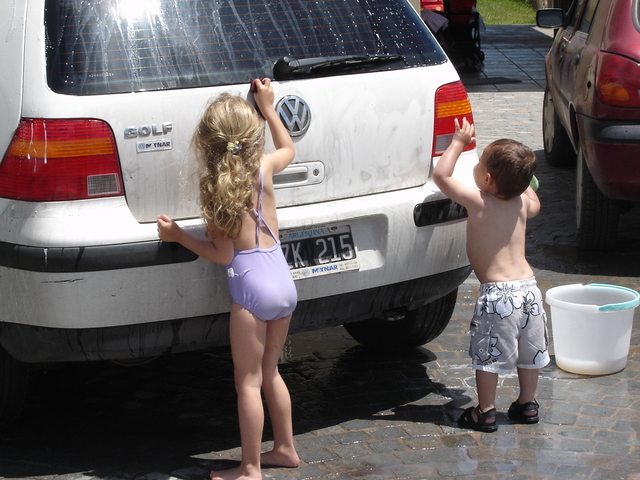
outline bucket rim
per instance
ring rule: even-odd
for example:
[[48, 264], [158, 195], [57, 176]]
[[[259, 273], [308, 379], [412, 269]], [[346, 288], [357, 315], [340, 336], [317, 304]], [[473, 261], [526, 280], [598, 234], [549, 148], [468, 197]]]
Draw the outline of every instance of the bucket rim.
[[[632, 289], [625, 287], [614, 285], [593, 283], [588, 285], [576, 284], [563, 285], [551, 288], [547, 292], [545, 299], [549, 305], [570, 310], [585, 312], [586, 313], [611, 312], [631, 309], [637, 307], [640, 303], [640, 293]], [[593, 288], [606, 288], [620, 290], [630, 293], [633, 297], [631, 300], [619, 303], [602, 305], [588, 304], [577, 304], [558, 299], [549, 294], [556, 290], [566, 290], [580, 288], [586, 289]]]
[[630, 288], [614, 285], [592, 283], [585, 286], [585, 288], [610, 288], [625, 291], [632, 294], [635, 298], [626, 302], [624, 302], [599, 306], [599, 311], [613, 311], [624, 310], [637, 307], [640, 303], [640, 293]]

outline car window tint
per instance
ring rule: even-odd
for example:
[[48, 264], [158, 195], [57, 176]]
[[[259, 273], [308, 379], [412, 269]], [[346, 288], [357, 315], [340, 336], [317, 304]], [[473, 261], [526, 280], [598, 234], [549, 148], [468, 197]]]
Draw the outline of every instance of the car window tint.
[[331, 0], [310, 2], [305, 0], [231, 0], [46, 0], [45, 22], [48, 84], [57, 93], [80, 95], [130, 92], [247, 83], [257, 77], [272, 76], [273, 63], [280, 57], [291, 56], [297, 58], [348, 55], [403, 55], [405, 62], [380, 63], [367, 66], [367, 71], [406, 68], [421, 65], [442, 63], [447, 59], [409, 3], [392, 0]]
[[584, 32], [589, 32], [592, 21], [598, 4], [598, 0], [587, 0], [587, 3], [585, 7], [584, 12], [582, 16], [578, 30]]

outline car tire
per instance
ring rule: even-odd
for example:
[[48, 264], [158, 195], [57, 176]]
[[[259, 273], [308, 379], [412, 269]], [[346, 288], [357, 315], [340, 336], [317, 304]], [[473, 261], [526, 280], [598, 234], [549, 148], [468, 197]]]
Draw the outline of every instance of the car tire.
[[17, 419], [22, 411], [27, 392], [29, 380], [30, 368], [28, 364], [16, 360], [12, 357], [0, 345], [0, 426], [3, 426]]
[[377, 318], [344, 324], [345, 329], [355, 340], [365, 347], [374, 349], [395, 350], [401, 350], [415, 348], [431, 341], [440, 335], [448, 324], [456, 304], [457, 296], [457, 289], [417, 309], [406, 312], [403, 318], [397, 320], [377, 319]]
[[615, 246], [620, 212], [618, 202], [603, 195], [595, 183], [586, 163], [581, 147], [577, 154], [576, 199], [577, 245], [580, 250], [591, 251], [609, 251]]
[[548, 87], [545, 90], [543, 102], [542, 126], [545, 159], [550, 166], [564, 168], [573, 167], [576, 163], [576, 155], [569, 137], [564, 127], [561, 123], [556, 113], [552, 96]]

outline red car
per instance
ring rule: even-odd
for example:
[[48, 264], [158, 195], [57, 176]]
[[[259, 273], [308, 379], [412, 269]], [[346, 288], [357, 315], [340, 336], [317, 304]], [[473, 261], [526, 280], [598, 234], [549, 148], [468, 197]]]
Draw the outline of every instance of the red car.
[[537, 21], [539, 27], [558, 28], [553, 45], [546, 57], [547, 86], [544, 97], [543, 118], [544, 155], [550, 165], [560, 167], [577, 165], [577, 236], [579, 249], [588, 250], [610, 250], [615, 246], [619, 212], [640, 200], [640, 0], [575, 0], [567, 12], [559, 9], [538, 10]]

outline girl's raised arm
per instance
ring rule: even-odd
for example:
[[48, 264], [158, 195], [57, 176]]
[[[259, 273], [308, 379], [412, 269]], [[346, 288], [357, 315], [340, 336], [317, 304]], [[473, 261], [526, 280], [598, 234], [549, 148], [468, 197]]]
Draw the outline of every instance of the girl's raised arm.
[[285, 169], [291, 162], [295, 155], [295, 148], [292, 140], [278, 116], [273, 104], [274, 100], [274, 94], [270, 79], [266, 78], [261, 80], [257, 79], [253, 81], [252, 86], [257, 107], [265, 119], [271, 132], [276, 151], [265, 155], [263, 162], [272, 167], [272, 174], [278, 173]]

